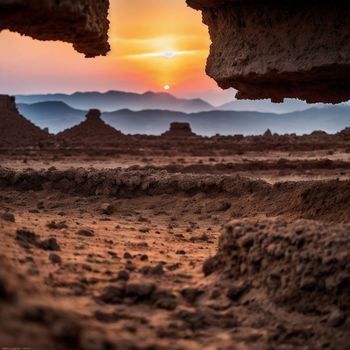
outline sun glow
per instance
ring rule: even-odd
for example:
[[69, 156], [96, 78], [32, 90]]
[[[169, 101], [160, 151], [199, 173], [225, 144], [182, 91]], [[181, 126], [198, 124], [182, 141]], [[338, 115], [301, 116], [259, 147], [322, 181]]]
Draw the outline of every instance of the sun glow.
[[170, 90], [171, 89], [170, 85], [166, 84], [165, 86], [164, 84], [164, 90]]
[[134, 59], [141, 58], [158, 57], [168, 59], [172, 59], [178, 56], [190, 55], [194, 55], [198, 52], [194, 50], [182, 50], [184, 51], [176, 50], [165, 50], [167, 51], [155, 52], [141, 53], [129, 55], [128, 54], [127, 58], [136, 58]]
[[[9, 91], [9, 81], [13, 87], [13, 92], [24, 93], [43, 91], [48, 92], [73, 92], [77, 90], [127, 90], [140, 92], [165, 90], [167, 84], [173, 94], [182, 94], [199, 90], [206, 91], [217, 88], [215, 82], [205, 75], [204, 71], [210, 43], [207, 28], [201, 21], [201, 14], [187, 7], [185, 1], [181, 0], [166, 1], [162, 0], [134, 0], [130, 1], [120, 0], [110, 0], [109, 18], [110, 22], [109, 40], [111, 45], [111, 51], [107, 56], [86, 60], [84, 56], [74, 51], [70, 44], [66, 43], [34, 40], [28, 37], [22, 37], [17, 34], [4, 31], [0, 36], [0, 46], [7, 48], [0, 56], [0, 90]], [[22, 58], [22, 52], [26, 53], [25, 61]]]

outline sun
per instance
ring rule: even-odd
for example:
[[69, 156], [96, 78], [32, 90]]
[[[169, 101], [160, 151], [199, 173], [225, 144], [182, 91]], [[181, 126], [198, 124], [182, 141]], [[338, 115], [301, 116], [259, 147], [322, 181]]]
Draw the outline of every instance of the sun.
[[168, 50], [170, 51], [165, 51], [162, 53], [163, 57], [170, 59], [175, 57], [175, 52]]
[[163, 90], [170, 90], [171, 86], [170, 88], [170, 85], [166, 84], [166, 86], [165, 84], [163, 88], [165, 89]]

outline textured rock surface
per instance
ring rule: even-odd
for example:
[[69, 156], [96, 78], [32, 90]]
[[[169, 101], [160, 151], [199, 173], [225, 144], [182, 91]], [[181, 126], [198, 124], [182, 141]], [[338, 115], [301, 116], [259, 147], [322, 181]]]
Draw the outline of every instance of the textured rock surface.
[[49, 137], [48, 132], [43, 130], [36, 126], [19, 114], [15, 104], [15, 98], [7, 95], [0, 95], [0, 146], [18, 146], [37, 145], [41, 141], [47, 141]]
[[298, 98], [311, 102], [340, 102], [350, 99], [350, 43], [348, 39], [350, 32], [350, 25], [347, 19], [350, 13], [350, 4], [336, 0], [336, 3], [310, 1], [306, 2], [285, 1], [281, 2], [225, 0], [218, 1], [202, 0], [186, 0], [189, 5], [203, 11], [203, 22], [208, 25], [212, 43], [207, 65], [207, 73], [217, 81], [221, 88], [235, 87], [238, 91], [237, 97], [243, 99], [254, 99], [269, 98], [278, 102], [287, 97]]
[[265, 220], [261, 221], [251, 220], [237, 220], [229, 224], [220, 239], [217, 255], [205, 263], [205, 271], [207, 275], [220, 270], [221, 280], [238, 285], [240, 281], [249, 289], [262, 290], [270, 300], [291, 310], [307, 314], [323, 314], [331, 311], [336, 307], [343, 311], [348, 312], [350, 305], [348, 290], [350, 275], [350, 255], [349, 224], [336, 225], [332, 224], [322, 224], [314, 221], [300, 220], [293, 221], [275, 220]]
[[109, 51], [110, 47], [108, 43], [108, 34], [109, 22], [107, 18], [109, 5], [109, 0], [77, 0], [73, 1], [63, 0], [36, 0], [32, 1], [20, 0], [6, 0], [0, 2], [0, 30], [7, 29], [41, 40], [59, 40], [73, 43], [74, 48], [79, 52], [83, 53], [88, 57], [93, 57], [99, 55], [104, 55]]

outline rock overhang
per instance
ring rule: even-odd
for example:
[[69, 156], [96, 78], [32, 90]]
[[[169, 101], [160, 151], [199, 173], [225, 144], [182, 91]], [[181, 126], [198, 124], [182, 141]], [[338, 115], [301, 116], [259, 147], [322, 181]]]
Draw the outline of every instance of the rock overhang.
[[186, 0], [189, 6], [202, 11], [204, 24], [208, 25], [212, 43], [206, 69], [208, 75], [215, 79], [219, 86], [225, 89], [231, 87], [236, 88], [238, 99], [258, 99], [269, 98], [276, 102], [281, 102], [285, 98], [297, 98], [311, 102], [339, 103], [348, 100], [350, 95], [350, 23], [346, 20], [350, 13], [350, 3], [336, 0], [335, 2], [315, 1], [302, 2], [289, 0], [281, 2], [274, 0], [267, 1], [247, 0]]
[[[285, 98], [297, 98], [310, 102], [339, 103], [350, 99], [350, 24], [347, 20], [350, 14], [350, 3], [338, 0], [331, 2], [311, 0], [307, 2], [287, 0], [282, 2], [275, 0], [186, 0], [189, 6], [202, 11], [204, 23], [208, 25], [212, 43], [206, 69], [208, 75], [215, 79], [220, 87], [225, 89], [231, 87], [236, 88], [238, 99], [262, 99], [267, 98], [280, 103]], [[0, 5], [0, 30], [7, 29], [42, 40], [58, 40], [72, 43], [75, 49], [89, 57], [104, 55], [109, 51], [108, 34], [109, 23], [108, 18], [109, 0], [78, 0], [74, 1], [62, 0], [1, 0]]]
[[6, 29], [41, 40], [57, 40], [72, 43], [76, 51], [85, 54], [86, 57], [94, 57], [100, 55], [105, 55], [110, 49], [108, 41], [108, 35], [109, 23], [108, 18], [109, 0], [30, 0], [2, 0], [0, 3], [0, 31]]

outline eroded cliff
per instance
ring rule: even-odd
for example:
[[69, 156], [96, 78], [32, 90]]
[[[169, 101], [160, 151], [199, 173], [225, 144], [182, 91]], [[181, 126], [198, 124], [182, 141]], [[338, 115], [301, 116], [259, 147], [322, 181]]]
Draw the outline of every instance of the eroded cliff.
[[288, 97], [301, 99], [311, 102], [328, 102], [335, 103], [344, 101], [350, 98], [350, 26], [347, 20], [350, 13], [350, 4], [342, 1], [329, 2], [259, 1], [223, 0], [219, 1], [203, 0], [186, 0], [193, 8], [202, 10], [204, 23], [208, 25], [212, 43], [207, 64], [207, 74], [216, 80], [219, 86], [225, 89], [231, 87], [238, 89], [237, 98], [244, 99], [255, 99], [270, 98], [277, 103]]

